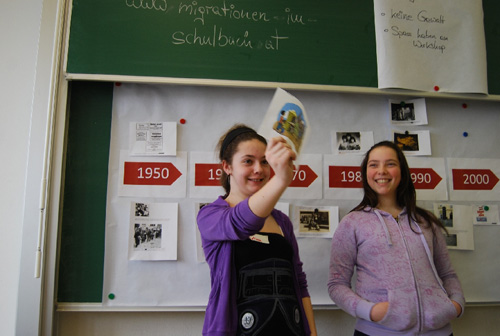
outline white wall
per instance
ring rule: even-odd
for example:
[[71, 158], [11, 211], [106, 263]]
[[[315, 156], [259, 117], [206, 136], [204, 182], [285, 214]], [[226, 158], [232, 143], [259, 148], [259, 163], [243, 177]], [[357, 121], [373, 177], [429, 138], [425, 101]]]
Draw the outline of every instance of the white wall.
[[24, 206], [24, 197], [30, 133], [30, 124], [35, 77], [35, 72], [42, 0], [20, 0], [18, 1], [0, 1], [0, 43], [1, 47], [0, 78], [0, 141], [0, 212], [3, 216], [0, 220], [0, 232], [2, 232], [2, 242], [0, 246], [0, 296], [1, 300], [0, 309], [0, 335], [15, 335], [15, 329], [19, 282]]

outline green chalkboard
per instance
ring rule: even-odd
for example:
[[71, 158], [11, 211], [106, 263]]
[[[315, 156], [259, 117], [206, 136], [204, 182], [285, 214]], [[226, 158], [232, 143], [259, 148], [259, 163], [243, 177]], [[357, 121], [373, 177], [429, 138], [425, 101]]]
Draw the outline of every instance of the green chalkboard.
[[205, 1], [143, 0], [73, 0], [67, 71], [71, 73], [196, 78], [299, 83], [372, 87], [377, 87], [375, 34], [372, 2], [363, 0], [346, 1], [302, 0]]
[[484, 21], [487, 55], [488, 90], [490, 94], [500, 94], [500, 21], [498, 18], [500, 11], [500, 2], [495, 0], [483, 0]]
[[[364, 0], [341, 1], [337, 0], [260, 0], [204, 1], [152, 0], [73, 0], [68, 53], [67, 72], [73, 74], [113, 75], [209, 79], [347, 86], [377, 88], [377, 68], [373, 2]], [[483, 0], [487, 49], [489, 93], [500, 95], [500, 24], [497, 15], [500, 11], [500, 3], [495, 0]]]
[[102, 295], [106, 202], [106, 195], [108, 175], [108, 166], [113, 88], [112, 83], [100, 82], [88, 82], [72, 81], [69, 88], [69, 114], [67, 131], [64, 187], [61, 230], [59, 272], [57, 298], [58, 302], [102, 302]]

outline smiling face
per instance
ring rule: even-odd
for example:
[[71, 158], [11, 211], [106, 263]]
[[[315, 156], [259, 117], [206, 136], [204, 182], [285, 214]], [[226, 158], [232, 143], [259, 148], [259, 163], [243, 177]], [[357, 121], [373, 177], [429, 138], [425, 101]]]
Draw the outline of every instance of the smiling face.
[[394, 149], [384, 146], [373, 148], [369, 155], [366, 171], [366, 176], [368, 184], [373, 191], [378, 195], [379, 201], [385, 198], [387, 200], [395, 201], [397, 189], [401, 181], [401, 172], [400, 163], [396, 152]]
[[265, 157], [266, 145], [262, 142], [256, 139], [246, 141], [242, 142], [238, 145], [237, 150], [233, 156], [231, 163], [224, 161], [222, 163], [224, 171], [230, 176], [230, 181], [231, 189], [228, 197], [233, 202], [239, 202], [249, 197], [262, 188], [266, 184], [270, 177], [271, 169]]

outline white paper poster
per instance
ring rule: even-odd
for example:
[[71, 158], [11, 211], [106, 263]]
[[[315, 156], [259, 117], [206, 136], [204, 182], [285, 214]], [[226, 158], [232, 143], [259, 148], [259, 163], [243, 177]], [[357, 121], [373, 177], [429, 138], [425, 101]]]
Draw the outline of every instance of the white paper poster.
[[129, 156], [126, 150], [120, 151], [119, 174], [118, 196], [139, 197], [157, 197], [182, 198], [186, 196], [187, 152], [178, 152], [176, 157], [133, 157]]
[[486, 50], [483, 17], [482, 0], [374, 0], [374, 8], [377, 52], [378, 88], [399, 88], [426, 91], [473, 93], [487, 94]]
[[471, 219], [471, 207], [467, 205], [463, 205], [439, 203], [434, 203], [434, 213], [441, 221], [448, 231], [448, 235], [445, 235], [447, 245], [449, 249], [466, 250], [474, 250], [474, 236], [473, 225]]
[[176, 154], [177, 124], [174, 122], [130, 122], [129, 137], [130, 156], [175, 156]]
[[498, 205], [490, 204], [484, 204], [480, 205], [472, 205], [472, 209], [473, 223], [475, 225], [484, 225], [489, 226], [487, 225], [499, 226], [500, 222], [499, 221], [499, 210]]
[[321, 199], [323, 190], [322, 189], [322, 155], [318, 154], [302, 154], [294, 163], [295, 166], [293, 179], [289, 186], [282, 195], [281, 199]]
[[323, 184], [325, 199], [338, 199], [361, 200], [363, 197], [363, 193], [360, 166], [364, 156], [354, 155], [323, 155], [323, 174], [325, 177], [325, 181]]
[[189, 194], [190, 198], [205, 198], [214, 200], [219, 196], [225, 194], [224, 188], [221, 185], [220, 178], [222, 175], [222, 168], [214, 152], [190, 152], [189, 157], [190, 176], [189, 187]]
[[[196, 250], [197, 262], [201, 263], [206, 262], [202, 244], [201, 235], [198, 227], [197, 222], [195, 223], [196, 229], [196, 244], [195, 248]], [[195, 206], [195, 218], [197, 218], [198, 213], [201, 208], [210, 203], [196, 203]]]
[[448, 158], [447, 160], [450, 195], [450, 200], [476, 201], [498, 201], [500, 198], [500, 185], [499, 181], [500, 173], [500, 160], [496, 159], [456, 158]]
[[411, 157], [407, 157], [407, 161], [410, 168], [411, 177], [415, 187], [417, 195], [417, 200], [430, 200], [439, 201], [448, 200], [448, 195], [445, 162], [444, 158]]
[[178, 207], [177, 203], [157, 203], [131, 202], [130, 213], [130, 229], [129, 260], [177, 260], [177, 237], [178, 215]]
[[290, 217], [289, 208], [290, 210], [290, 204], [285, 202], [279, 202], [275, 205], [275, 209], [276, 209], [282, 212], [289, 217]]

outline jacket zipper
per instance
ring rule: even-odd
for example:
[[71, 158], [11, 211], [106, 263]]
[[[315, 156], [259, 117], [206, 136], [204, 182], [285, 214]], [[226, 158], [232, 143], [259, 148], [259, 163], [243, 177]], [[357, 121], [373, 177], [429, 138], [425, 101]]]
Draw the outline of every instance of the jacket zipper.
[[423, 324], [423, 319], [421, 297], [419, 287], [417, 282], [415, 273], [411, 257], [410, 252], [406, 238], [406, 237], [400, 225], [399, 217], [398, 215], [398, 219], [395, 219], [397, 223], [397, 226], [402, 237], [410, 266], [412, 273], [417, 296], [418, 326], [418, 332], [421, 333], [423, 329], [422, 330]]

